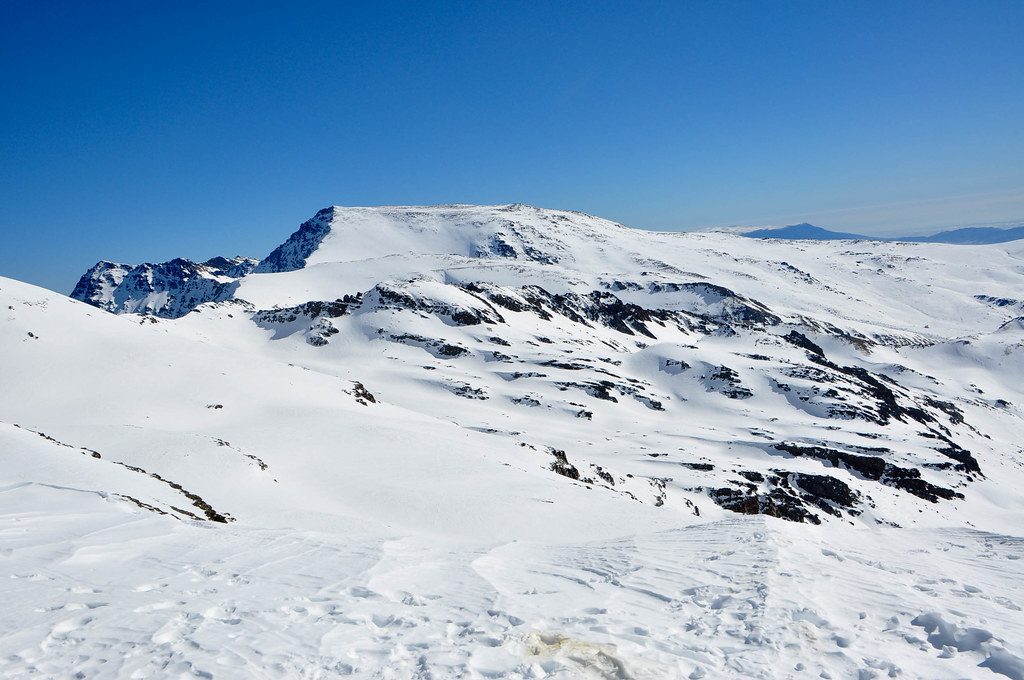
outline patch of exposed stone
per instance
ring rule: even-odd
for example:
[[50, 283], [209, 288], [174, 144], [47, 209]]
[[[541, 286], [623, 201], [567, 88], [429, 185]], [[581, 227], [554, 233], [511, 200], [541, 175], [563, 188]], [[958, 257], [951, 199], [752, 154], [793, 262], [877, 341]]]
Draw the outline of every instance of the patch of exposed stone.
[[550, 470], [558, 474], [573, 480], [580, 480], [580, 475], [579, 470], [573, 465], [569, 463], [565, 451], [551, 448], [549, 451], [555, 460], [550, 463]]
[[228, 442], [219, 438], [215, 438], [214, 440], [217, 445], [229, 448], [239, 453], [255, 463], [260, 469], [264, 471], [268, 469], [268, 465], [260, 458], [253, 454], [245, 453], [233, 446]]
[[[190, 500], [194, 506], [202, 511], [208, 520], [223, 523], [235, 520], [225, 513], [223, 514], [216, 511], [204, 500], [199, 496], [184, 489], [181, 485], [166, 479], [156, 473], [149, 473], [144, 469], [118, 461], [108, 461], [134, 472], [144, 474], [167, 485]], [[14, 427], [32, 432], [44, 439], [61, 447], [79, 451], [83, 454], [95, 459], [102, 459], [101, 455], [96, 451], [82, 447], [76, 447], [58, 440], [42, 432], [24, 428], [15, 423]], [[133, 498], [119, 494], [113, 494], [132, 502], [142, 508], [151, 510], [160, 514], [168, 514], [158, 509]], [[191, 513], [182, 513], [197, 519], [202, 519]]]
[[832, 467], [848, 469], [863, 478], [900, 489], [925, 500], [936, 503], [941, 499], [945, 500], [962, 499], [963, 495], [950, 489], [932, 484], [921, 478], [921, 472], [917, 469], [897, 466], [879, 457], [855, 454], [821, 446], [798, 445], [794, 443], [784, 442], [771, 445], [771, 448], [794, 456], [812, 458], [826, 463]]
[[471, 351], [464, 347], [446, 342], [442, 340], [429, 338], [420, 335], [408, 333], [398, 334], [387, 334], [383, 329], [379, 329], [377, 333], [386, 334], [387, 340], [425, 349], [436, 358], [457, 358], [470, 355]]
[[[381, 283], [375, 286], [373, 290], [381, 309], [391, 308], [423, 312], [449, 318], [453, 325], [462, 326], [505, 323], [504, 319], [494, 306], [478, 296], [473, 296], [480, 302], [479, 306], [452, 305], [441, 301], [414, 294], [409, 290], [396, 285]], [[463, 289], [469, 291], [468, 287]]]
[[351, 295], [347, 294], [341, 298], [331, 301], [311, 301], [292, 307], [261, 310], [254, 314], [253, 320], [262, 324], [278, 324], [291, 323], [302, 317], [313, 321], [319, 317], [337, 318], [345, 315], [351, 308], [360, 304], [362, 298], [361, 294]]
[[304, 267], [307, 259], [319, 246], [323, 239], [330, 231], [330, 225], [336, 213], [333, 206], [319, 211], [309, 220], [305, 222], [282, 244], [276, 248], [256, 266], [255, 273], [267, 273], [293, 271]]
[[656, 338], [648, 324], [663, 326], [670, 323], [685, 331], [683, 315], [669, 310], [649, 310], [637, 305], [623, 301], [610, 292], [594, 291], [584, 295], [575, 293], [553, 294], [539, 286], [525, 286], [518, 288], [506, 288], [484, 283], [470, 283], [462, 286], [463, 290], [485, 298], [494, 304], [514, 313], [530, 312], [545, 320], [551, 320], [555, 314], [588, 327], [604, 326], [630, 336], [639, 335]]
[[[190, 492], [177, 483], [167, 479], [156, 473], [148, 472], [142, 468], [113, 460], [114, 464], [119, 465], [133, 472], [144, 474], [167, 485], [187, 498], [193, 506], [200, 510], [208, 520], [221, 523], [226, 523], [236, 521], [230, 515], [218, 512], [207, 502], [197, 494]], [[201, 519], [193, 513], [187, 512], [171, 506], [174, 509], [195, 519]]]
[[1005, 298], [978, 294], [980, 295], [974, 295], [974, 299], [984, 303], [995, 307], [1004, 308], [1008, 307], [1020, 311], [1024, 311], [1024, 301], [1015, 299]]
[[[797, 389], [797, 400], [806, 402], [818, 396], [835, 401], [824, 404], [828, 417], [848, 419], [861, 419], [881, 425], [887, 425], [893, 420], [905, 423], [914, 421], [927, 426], [945, 428], [939, 425], [936, 412], [941, 413], [952, 425], [963, 424], [963, 413], [955, 404], [925, 396], [921, 404], [907, 403], [906, 394], [897, 395], [898, 383], [886, 375], [873, 373], [860, 366], [841, 366], [829, 360], [821, 347], [795, 329], [781, 339], [805, 350], [807, 358], [817, 366], [796, 366], [786, 368], [782, 373], [788, 377], [801, 379], [820, 384], [827, 383], [834, 386], [820, 395], [817, 386], [802, 390], [774, 380], [774, 388], [785, 393]], [[847, 401], [850, 395], [866, 400], [870, 408], [854, 403], [834, 403]], [[972, 465], [969, 461], [961, 460], [968, 468]]]
[[485, 391], [481, 388], [476, 388], [467, 383], [447, 381], [444, 384], [445, 388], [453, 394], [467, 399], [476, 400], [486, 400], [489, 398]]
[[731, 481], [732, 486], [710, 489], [706, 492], [714, 502], [725, 509], [742, 514], [761, 514], [796, 522], [820, 524], [822, 519], [807, 507], [811, 506], [835, 517], [840, 517], [845, 513], [855, 517], [861, 513], [856, 507], [860, 502], [860, 494], [839, 479], [825, 475], [817, 475], [778, 470], [767, 476], [754, 471], [742, 471], [738, 473], [744, 479]]
[[361, 382], [355, 381], [353, 384], [353, 388], [350, 394], [352, 394], [356, 402], [362, 405], [367, 406], [372, 403], [375, 404], [377, 403], [375, 396], [367, 390], [367, 389]]
[[652, 410], [661, 411], [665, 410], [661, 401], [652, 398], [645, 394], [637, 386], [618, 383], [608, 380], [596, 380], [590, 381], [570, 382], [566, 381], [553, 383], [563, 391], [571, 388], [580, 390], [592, 397], [602, 400], [617, 403], [618, 399], [613, 392], [621, 396], [630, 396]]
[[733, 369], [723, 365], [716, 367], [701, 379], [707, 391], [720, 393], [731, 399], [746, 399], [753, 396], [753, 392], [741, 384], [738, 373]]
[[257, 311], [252, 317], [253, 321], [265, 328], [271, 328], [276, 325], [292, 324], [300, 320], [310, 323], [306, 337], [307, 343], [319, 347], [328, 344], [330, 337], [340, 332], [330, 320], [343, 316], [360, 304], [362, 299], [360, 294], [348, 295], [333, 301], [310, 301], [296, 306]]
[[83, 275], [71, 293], [72, 298], [114, 313], [135, 313], [167, 318], [180, 318], [204, 303], [230, 301], [238, 287], [238, 279], [251, 272], [256, 265], [255, 259], [243, 257], [230, 258], [216, 257], [204, 262], [195, 262], [181, 257], [164, 263], [131, 265], [100, 261]]

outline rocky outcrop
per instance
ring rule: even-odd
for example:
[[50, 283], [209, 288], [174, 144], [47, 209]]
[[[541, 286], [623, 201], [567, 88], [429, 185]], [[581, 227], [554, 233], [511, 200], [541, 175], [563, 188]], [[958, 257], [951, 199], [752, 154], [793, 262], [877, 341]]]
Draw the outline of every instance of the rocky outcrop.
[[113, 313], [135, 313], [167, 318], [179, 318], [206, 302], [220, 302], [232, 299], [237, 288], [237, 280], [251, 272], [257, 263], [256, 259], [245, 257], [226, 258], [216, 257], [198, 264], [182, 257], [163, 263], [130, 265], [101, 261], [83, 275], [71, 294], [73, 298]]
[[331, 320], [343, 316], [361, 303], [361, 295], [347, 295], [333, 301], [310, 301], [296, 306], [257, 311], [251, 318], [259, 326], [275, 331], [274, 340], [300, 331], [304, 332], [308, 343], [317, 347], [327, 345], [331, 337], [339, 333]]
[[304, 223], [282, 244], [276, 248], [265, 258], [261, 261], [255, 269], [255, 273], [270, 273], [292, 271], [304, 268], [307, 259], [319, 246], [323, 239], [330, 231], [330, 225], [335, 215], [335, 209], [331, 207], [318, 211], [314, 217]]

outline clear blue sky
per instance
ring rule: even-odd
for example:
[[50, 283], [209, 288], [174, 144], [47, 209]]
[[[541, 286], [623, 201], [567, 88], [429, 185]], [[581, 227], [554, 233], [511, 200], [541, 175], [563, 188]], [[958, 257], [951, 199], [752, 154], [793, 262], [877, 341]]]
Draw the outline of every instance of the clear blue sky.
[[11, 0], [0, 4], [0, 274], [68, 292], [82, 272], [99, 259], [134, 262], [241, 254], [262, 257], [319, 208], [332, 204], [350, 205], [518, 202], [584, 211], [645, 229], [681, 229], [738, 224], [778, 225], [803, 221], [847, 231], [882, 233], [1024, 218], [1024, 1], [806, 2], [308, 2], [297, 8], [267, 2], [62, 2]]

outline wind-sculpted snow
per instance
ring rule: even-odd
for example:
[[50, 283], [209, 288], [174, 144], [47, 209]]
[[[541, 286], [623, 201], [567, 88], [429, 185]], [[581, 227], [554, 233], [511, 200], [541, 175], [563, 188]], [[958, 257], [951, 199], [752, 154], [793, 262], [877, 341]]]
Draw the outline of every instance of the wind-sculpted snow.
[[0, 674], [7, 676], [419, 677], [600, 678], [976, 677], [979, 672], [1019, 678], [1024, 657], [1020, 586], [1022, 571], [1024, 325], [1019, 323], [1024, 251], [1012, 245], [965, 247], [901, 243], [756, 241], [727, 234], [661, 234], [637, 231], [582, 214], [515, 206], [326, 208], [251, 271], [252, 260], [140, 268], [101, 263], [82, 280], [89, 306], [1, 279], [4, 392], [0, 392], [0, 521], [10, 582], [1, 583]]

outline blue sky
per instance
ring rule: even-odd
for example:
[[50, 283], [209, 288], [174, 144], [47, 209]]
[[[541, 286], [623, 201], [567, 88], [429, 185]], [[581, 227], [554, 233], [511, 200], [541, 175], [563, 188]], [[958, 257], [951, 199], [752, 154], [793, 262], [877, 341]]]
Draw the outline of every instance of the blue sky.
[[83, 271], [101, 258], [131, 263], [242, 254], [262, 257], [318, 209], [331, 204], [350, 205], [519, 202], [588, 212], [643, 229], [683, 229], [740, 224], [777, 225], [807, 221], [829, 228], [868, 234], [920, 232], [932, 228], [1024, 218], [1024, 2], [826, 2], [312, 2], [297, 8], [266, 2], [11, 2], [0, 3], [0, 64], [4, 93], [0, 114], [0, 274], [68, 292]]

